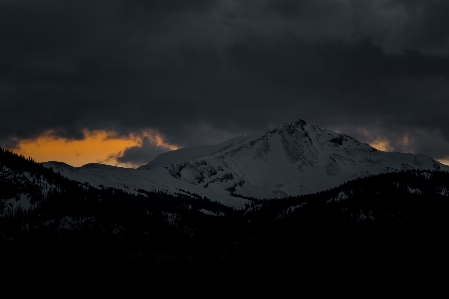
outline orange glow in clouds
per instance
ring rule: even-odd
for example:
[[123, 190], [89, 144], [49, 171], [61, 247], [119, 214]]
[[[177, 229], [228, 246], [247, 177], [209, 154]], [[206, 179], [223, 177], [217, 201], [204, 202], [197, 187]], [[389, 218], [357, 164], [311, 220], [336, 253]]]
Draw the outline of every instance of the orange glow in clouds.
[[368, 144], [372, 147], [381, 151], [387, 151], [391, 150], [391, 148], [388, 141], [387, 140], [377, 139], [376, 140]]
[[374, 148], [381, 151], [391, 151], [392, 149], [389, 140], [380, 136], [373, 136], [369, 130], [364, 129], [360, 129], [360, 131], [366, 138], [367, 139], [372, 141], [367, 143]]
[[449, 158], [447, 159], [435, 159], [441, 163], [449, 166]]
[[144, 139], [148, 139], [153, 145], [164, 148], [168, 150], [177, 150], [176, 146], [166, 143], [158, 133], [153, 131], [143, 131], [139, 133], [126, 136], [117, 136], [115, 132], [99, 131], [92, 131], [84, 130], [84, 139], [80, 140], [70, 140], [53, 136], [50, 132], [41, 136], [36, 139], [24, 140], [20, 140], [18, 148], [13, 150], [16, 153], [31, 157], [38, 162], [57, 161], [64, 162], [73, 166], [81, 166], [88, 163], [99, 163], [122, 166], [130, 166], [118, 164], [115, 158], [127, 148], [142, 145]]

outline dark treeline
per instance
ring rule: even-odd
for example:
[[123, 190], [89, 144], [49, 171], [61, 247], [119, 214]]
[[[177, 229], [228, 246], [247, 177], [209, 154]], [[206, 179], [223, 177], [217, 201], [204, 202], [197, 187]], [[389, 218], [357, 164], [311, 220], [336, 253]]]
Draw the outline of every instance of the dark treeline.
[[[308, 195], [272, 200], [259, 200], [248, 198], [249, 203], [244, 210], [238, 211], [185, 191], [175, 196], [167, 193], [138, 190], [133, 194], [111, 188], [99, 189], [67, 179], [33, 161], [0, 149], [0, 249], [0, 253], [6, 258], [0, 261], [0, 266], [11, 271], [30, 271], [35, 274], [45, 268], [69, 277], [74, 273], [84, 272], [84, 277], [106, 277], [108, 282], [119, 280], [145, 281], [159, 287], [185, 282], [191, 285], [203, 284], [221, 286], [225, 285], [263, 288], [283, 288], [288, 291], [293, 287], [321, 292], [356, 294], [360, 291], [376, 292], [393, 288], [401, 292], [438, 289], [446, 276], [448, 244], [449, 173], [411, 170], [374, 176], [348, 182], [334, 189]], [[201, 208], [216, 213], [222, 212], [226, 216], [216, 217], [200, 213]], [[25, 200], [29, 206], [13, 205]]]
[[[337, 188], [315, 194], [278, 200], [271, 200], [254, 204], [258, 209], [244, 216], [251, 220], [252, 227], [247, 230], [252, 232], [252, 237], [240, 246], [238, 256], [254, 262], [264, 259], [270, 260], [274, 268], [294, 268], [307, 278], [314, 277], [313, 282], [328, 281], [335, 289], [348, 291], [349, 283], [361, 289], [371, 290], [391, 288], [409, 291], [415, 288], [436, 288], [443, 285], [448, 260], [449, 238], [446, 232], [449, 222], [447, 215], [449, 208], [449, 173], [443, 172], [415, 171], [406, 171], [380, 175], [349, 182]], [[297, 208], [287, 216], [283, 212], [292, 206]], [[344, 199], [338, 201], [339, 193]]]

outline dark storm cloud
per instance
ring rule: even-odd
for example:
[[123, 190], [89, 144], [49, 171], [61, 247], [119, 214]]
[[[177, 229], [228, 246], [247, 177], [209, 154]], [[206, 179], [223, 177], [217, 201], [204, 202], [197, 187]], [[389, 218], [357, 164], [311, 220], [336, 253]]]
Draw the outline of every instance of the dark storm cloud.
[[[449, 121], [447, 117], [449, 86], [449, 7], [448, 1], [342, 1], [76, 1], [0, 1], [0, 140], [3, 145], [17, 138], [30, 138], [51, 130], [57, 135], [69, 138], [82, 138], [84, 128], [112, 130], [124, 135], [146, 129], [155, 129], [165, 136], [168, 143], [184, 146], [218, 142], [235, 135], [246, 134], [270, 125], [298, 118], [329, 128], [337, 128], [367, 143], [380, 136], [389, 139], [392, 149], [424, 153], [440, 159], [449, 155]], [[141, 162], [153, 157], [159, 150], [146, 142], [141, 148], [130, 149], [122, 154], [122, 162]], [[403, 144], [404, 136], [408, 136], [408, 144]]]
[[110, 157], [114, 160], [120, 163], [124, 163], [124, 164], [128, 163], [132, 165], [143, 165], [149, 163], [150, 159], [155, 157], [160, 154], [169, 151], [169, 149], [155, 146], [149, 139], [143, 139], [143, 143], [139, 146], [131, 147], [126, 149], [122, 152], [118, 153], [118, 155], [114, 157]]

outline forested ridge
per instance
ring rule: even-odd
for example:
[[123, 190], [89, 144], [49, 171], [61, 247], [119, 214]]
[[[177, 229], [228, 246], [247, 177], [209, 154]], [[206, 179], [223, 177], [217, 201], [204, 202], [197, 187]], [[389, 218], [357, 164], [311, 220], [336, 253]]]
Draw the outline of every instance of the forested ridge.
[[[391, 286], [401, 289], [439, 287], [446, 275], [448, 244], [449, 173], [434, 171], [406, 171], [379, 175], [347, 182], [339, 187], [314, 194], [271, 200], [251, 199], [245, 210], [235, 210], [194, 194], [173, 196], [166, 193], [135, 190], [133, 194], [110, 188], [94, 188], [88, 184], [72, 181], [29, 159], [0, 148], [0, 253], [3, 257], [0, 266], [9, 271], [30, 271], [35, 274], [45, 267], [68, 276], [76, 272], [117, 279], [137, 279], [137, 271], [144, 269], [145, 276], [138, 276], [159, 286], [176, 282], [245, 285], [251, 282], [265, 286], [274, 285], [285, 286], [293, 284], [305, 288], [316, 287], [322, 291], [333, 290], [349, 294], [361, 289], [382, 289]], [[204, 214], [201, 210], [206, 210], [218, 216]]]

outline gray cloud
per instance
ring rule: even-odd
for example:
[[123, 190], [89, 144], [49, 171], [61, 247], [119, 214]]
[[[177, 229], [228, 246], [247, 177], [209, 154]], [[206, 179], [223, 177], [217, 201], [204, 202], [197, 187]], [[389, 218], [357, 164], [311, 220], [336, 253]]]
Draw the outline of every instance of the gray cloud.
[[123, 164], [137, 165], [139, 166], [147, 163], [160, 154], [168, 151], [168, 149], [155, 146], [150, 140], [145, 138], [140, 146], [136, 146], [128, 148], [121, 152], [116, 156], [111, 158], [116, 161]]
[[[0, 145], [10, 144], [14, 138], [31, 138], [50, 130], [61, 137], [80, 139], [85, 128], [111, 130], [125, 135], [145, 129], [154, 129], [164, 135], [168, 143], [186, 146], [218, 142], [236, 135], [246, 134], [273, 124], [299, 118], [329, 128], [340, 128], [364, 142], [379, 135], [389, 140], [393, 150], [404, 150], [431, 155], [438, 158], [449, 157], [449, 121], [447, 117], [449, 86], [449, 25], [447, 1], [350, 1], [130, 1], [12, 1], [0, 0]], [[159, 152], [151, 143], [144, 143], [142, 147], [126, 150], [121, 157], [123, 161], [141, 163]], [[407, 135], [410, 141], [407, 147], [396, 141]], [[362, 133], [361, 129], [370, 130], [371, 138]]]

